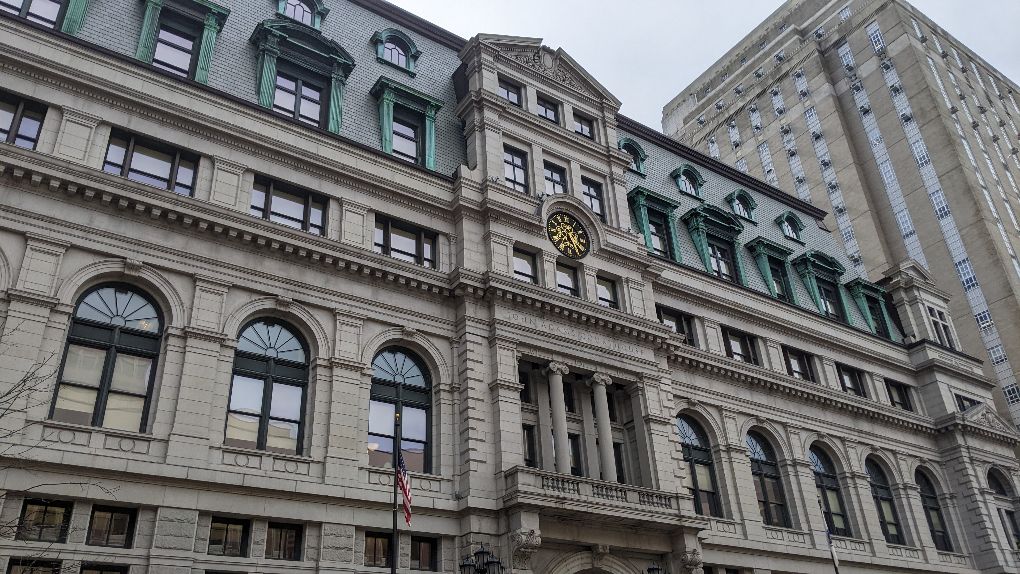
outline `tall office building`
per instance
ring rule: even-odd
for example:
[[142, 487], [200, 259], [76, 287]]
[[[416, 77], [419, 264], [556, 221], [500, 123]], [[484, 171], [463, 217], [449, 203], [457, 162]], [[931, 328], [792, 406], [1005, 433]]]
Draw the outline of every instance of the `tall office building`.
[[908, 261], [914, 261], [952, 298], [951, 311], [961, 338], [957, 341], [942, 333], [943, 317], [933, 310], [927, 332], [913, 334], [983, 358], [986, 374], [1000, 385], [999, 407], [1020, 422], [1020, 260], [1020, 224], [1017, 213], [1020, 208], [1020, 110], [1016, 85], [904, 0], [787, 1], [663, 109], [663, 131], [674, 138], [831, 212], [826, 221], [855, 267], [875, 282]]
[[[621, 103], [564, 51], [543, 46], [540, 39], [480, 34], [466, 40], [379, 0], [0, 0], [0, 571], [9, 574], [386, 574], [390, 567], [407, 574], [702, 574], [830, 573], [830, 537], [844, 570], [872, 574], [1018, 572], [1016, 432], [992, 407], [994, 388], [976, 358], [923, 337], [934, 311], [943, 336], [957, 338], [947, 298], [920, 265], [901, 264], [876, 285], [820, 224], [826, 212], [618, 114]], [[393, 522], [397, 452], [409, 472], [412, 517]]]

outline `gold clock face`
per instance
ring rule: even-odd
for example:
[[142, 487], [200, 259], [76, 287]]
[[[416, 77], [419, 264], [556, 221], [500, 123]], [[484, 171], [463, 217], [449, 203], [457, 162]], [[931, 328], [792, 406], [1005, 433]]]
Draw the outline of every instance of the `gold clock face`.
[[590, 247], [590, 238], [587, 231], [576, 217], [564, 212], [558, 212], [551, 215], [547, 221], [547, 234], [549, 239], [558, 250], [566, 256], [575, 259], [580, 259], [588, 254]]

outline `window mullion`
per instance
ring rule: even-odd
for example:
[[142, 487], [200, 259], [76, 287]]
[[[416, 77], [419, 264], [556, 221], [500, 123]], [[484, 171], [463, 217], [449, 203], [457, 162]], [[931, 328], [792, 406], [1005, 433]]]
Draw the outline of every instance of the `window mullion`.
[[178, 172], [181, 158], [181, 154], [178, 149], [174, 154], [172, 162], [171, 169], [169, 176], [168, 187], [169, 191], [175, 191]]
[[[105, 418], [106, 403], [109, 392], [112, 377], [117, 358], [117, 350], [115, 344], [107, 347], [107, 353], [97, 391], [96, 403], [94, 406], [92, 421], [92, 426], [102, 426]], [[115, 343], [119, 338], [119, 329], [114, 331], [113, 339]]]
[[136, 138], [133, 135], [128, 138], [122, 170], [121, 177], [128, 177], [133, 157], [134, 150], [136, 142]]
[[259, 449], [265, 449], [267, 444], [269, 416], [271, 408], [272, 400], [274, 362], [271, 358], [267, 358], [267, 371], [263, 376], [263, 385], [262, 410], [260, 417], [257, 444]]

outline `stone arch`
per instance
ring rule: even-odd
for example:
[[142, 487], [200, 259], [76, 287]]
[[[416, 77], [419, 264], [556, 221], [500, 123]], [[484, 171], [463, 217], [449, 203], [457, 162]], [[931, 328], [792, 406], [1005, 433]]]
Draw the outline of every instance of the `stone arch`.
[[993, 476], [1002, 483], [1010, 497], [1015, 497], [1017, 490], [1012, 477], [1011, 473], [1007, 472], [1002, 468], [994, 464], [990, 464], [984, 469], [985, 471], [984, 475], [986, 484], [985, 486], [991, 488], [990, 483]]
[[[570, 194], [563, 193], [552, 196], [543, 196], [543, 202], [541, 206], [541, 219], [544, 225], [550, 215], [558, 211], [566, 212], [580, 220], [590, 232], [592, 243], [591, 249], [589, 254], [593, 254], [606, 244], [606, 235], [605, 224], [596, 216], [584, 202]], [[604, 206], [608, 206], [609, 202], [604, 199], [608, 196], [603, 195]]]
[[899, 484], [904, 481], [899, 468], [892, 454], [882, 449], [876, 448], [871, 449], [863, 449], [859, 462], [861, 469], [866, 469], [865, 464], [868, 458], [874, 458], [886, 473], [892, 484]]
[[13, 287], [10, 265], [7, 258], [2, 249], [0, 249], [0, 292], [7, 291]]
[[758, 417], [750, 417], [741, 425], [739, 439], [741, 444], [745, 444], [745, 438], [749, 432], [753, 431], [761, 435], [767, 440], [777, 456], [780, 462], [787, 461], [791, 461], [796, 458], [791, 450], [789, 442], [784, 438], [782, 430], [777, 424], [769, 420], [762, 419]]
[[930, 480], [936, 490], [936, 492], [940, 498], [952, 493], [947, 487], [948, 483], [948, 478], [944, 473], [941, 468], [928, 461], [918, 463], [914, 468], [914, 472], [909, 477], [912, 483], [916, 482], [915, 479], [917, 473], [920, 473]]
[[681, 415], [687, 415], [699, 423], [705, 431], [708, 436], [709, 441], [713, 447], [721, 445], [725, 443], [725, 433], [723, 425], [716, 419], [708, 408], [703, 403], [697, 403], [688, 405], [688, 406], [677, 411], [674, 416], [673, 433], [673, 437], [679, 445], [679, 438], [676, 434], [676, 426], [675, 419]]
[[63, 281], [57, 289], [56, 298], [63, 304], [73, 307], [83, 292], [97, 284], [113, 280], [135, 285], [146, 291], [163, 309], [165, 327], [183, 327], [186, 319], [186, 309], [180, 293], [166, 277], [148, 265], [122, 259], [108, 258], [85, 265]]
[[610, 554], [599, 556], [596, 560], [595, 553], [589, 552], [578, 552], [563, 556], [556, 560], [552, 561], [546, 569], [547, 574], [574, 574], [589, 571], [617, 574], [644, 574], [641, 570], [630, 563]]
[[266, 296], [253, 299], [243, 304], [228, 314], [223, 323], [222, 332], [233, 339], [239, 336], [241, 327], [257, 316], [262, 315], [281, 319], [286, 321], [299, 331], [311, 347], [310, 352], [312, 358], [327, 359], [332, 356], [332, 347], [329, 337], [325, 328], [305, 306], [289, 301], [285, 303], [278, 297]]
[[362, 350], [361, 361], [368, 369], [377, 354], [383, 349], [392, 345], [404, 346], [418, 354], [426, 363], [431, 372], [433, 389], [453, 385], [453, 375], [451, 366], [439, 348], [421, 332], [411, 329], [393, 327], [376, 334], [366, 342]]
[[817, 445], [830, 456], [836, 468], [838, 474], [850, 472], [852, 468], [845, 452], [837, 441], [831, 437], [822, 433], [811, 433], [805, 438], [803, 452], [802, 456], [807, 457], [808, 450], [812, 447]]

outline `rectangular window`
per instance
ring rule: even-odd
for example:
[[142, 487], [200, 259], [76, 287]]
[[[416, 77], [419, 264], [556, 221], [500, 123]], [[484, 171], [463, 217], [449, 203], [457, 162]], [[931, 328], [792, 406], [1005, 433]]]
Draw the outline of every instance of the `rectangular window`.
[[198, 158], [196, 154], [153, 140], [147, 139], [124, 132], [114, 131], [111, 135], [103, 167], [104, 172], [115, 174], [143, 184], [173, 191], [180, 195], [193, 196]]
[[822, 307], [823, 314], [838, 321], [845, 322], [845, 316], [838, 291], [838, 287], [834, 283], [818, 278], [816, 282]]
[[506, 184], [514, 190], [525, 194], [529, 194], [527, 159], [527, 154], [520, 150], [508, 146], [504, 146], [504, 171]]
[[520, 368], [518, 372], [519, 383], [523, 386], [520, 392], [520, 399], [523, 404], [534, 404], [534, 400], [532, 391], [532, 387], [529, 368]]
[[538, 96], [537, 101], [537, 112], [539, 116], [557, 124], [559, 123], [559, 105], [547, 99]]
[[718, 277], [727, 281], [736, 282], [736, 277], [734, 272], [735, 266], [733, 255], [732, 245], [722, 240], [709, 236], [708, 241], [709, 252], [711, 268], [711, 272]]
[[791, 347], [783, 346], [782, 348], [788, 374], [792, 377], [811, 382], [818, 382], [813, 367], [813, 356], [803, 351]]
[[16, 539], [26, 541], [60, 543], [65, 543], [73, 506], [73, 502], [69, 501], [41, 499], [29, 499], [24, 501], [23, 507], [16, 534]]
[[603, 208], [603, 197], [601, 184], [586, 178], [582, 178], [582, 191], [585, 201], [592, 211], [603, 221], [605, 221], [605, 214]]
[[411, 543], [410, 570], [437, 571], [437, 558], [438, 542], [435, 538], [431, 538], [412, 536]]
[[585, 476], [582, 459], [581, 450], [581, 445], [580, 436], [577, 434], [568, 434], [569, 456], [570, 460], [571, 474], [575, 476]]
[[886, 386], [890, 400], [890, 404], [903, 410], [913, 412], [914, 410], [912, 403], [908, 386], [902, 383], [890, 379], [886, 379]]
[[616, 281], [600, 276], [596, 277], [596, 287], [598, 300], [598, 304], [613, 309], [619, 309], [620, 307]]
[[566, 173], [564, 168], [548, 162], [544, 162], [545, 188], [545, 194], [552, 195], [566, 193], [567, 189], [566, 184]]
[[577, 408], [575, 399], [575, 395], [573, 383], [571, 380], [564, 380], [562, 384], [563, 386], [563, 390], [565, 409], [567, 413], [577, 413]]
[[277, 223], [319, 235], [324, 235], [325, 227], [327, 199], [297, 187], [256, 175], [251, 192], [250, 214]]
[[374, 248], [375, 252], [429, 268], [436, 268], [436, 255], [435, 251], [437, 237], [434, 232], [428, 231], [406, 223], [376, 214], [376, 219], [374, 239]]
[[156, 44], [152, 62], [153, 66], [181, 77], [193, 78], [198, 51], [197, 46], [199, 35], [195, 25], [174, 19], [164, 19], [160, 23], [156, 39]]
[[[935, 308], [931, 306], [927, 306], [928, 315], [931, 320], [933, 329], [939, 344], [954, 350], [956, 349], [955, 342], [951, 332], [949, 321], [945, 313], [941, 310]], [[978, 328], [983, 328], [980, 324]]]
[[853, 394], [860, 397], [868, 397], [864, 385], [864, 375], [860, 370], [837, 363], [836, 368], [838, 377], [843, 391]]
[[[0, 143], [5, 143], [28, 149], [36, 149], [42, 125], [47, 109], [45, 105], [20, 98], [10, 94], [0, 93]], [[0, 0], [1, 5], [4, 0]]]
[[131, 548], [134, 529], [136, 512], [134, 509], [93, 506], [86, 544], [96, 546]]
[[514, 106], [521, 107], [522, 98], [521, 95], [521, 87], [506, 80], [500, 79], [498, 86], [498, 94]]
[[267, 529], [265, 558], [269, 559], [297, 561], [301, 559], [302, 534], [303, 530], [302, 525], [275, 523], [270, 522]]
[[322, 123], [323, 116], [322, 87], [324, 82], [299, 77], [278, 71], [274, 96], [273, 110], [279, 113], [309, 125], [319, 127]]
[[34, 559], [12, 559], [7, 570], [8, 574], [60, 574], [61, 570], [61, 563], [58, 561], [50, 561]]
[[694, 327], [694, 317], [685, 313], [657, 305], [656, 309], [658, 317], [661, 322], [675, 333], [684, 336], [684, 343], [691, 346], [697, 347], [696, 333]]
[[211, 555], [240, 557], [247, 556], [249, 521], [240, 519], [213, 517], [210, 526], [207, 552]]
[[624, 464], [623, 447], [623, 443], [613, 442], [613, 448], [614, 460], [617, 476], [617, 483], [626, 484], [625, 468]]
[[980, 404], [981, 402], [973, 398], [958, 394], [955, 394], [955, 398], [958, 409], [961, 413], [971, 408]]
[[417, 123], [407, 118], [399, 117], [395, 116], [392, 123], [393, 148], [393, 155], [400, 159], [416, 164], [420, 162], [421, 156], [420, 150], [421, 146], [420, 128]]
[[1014, 510], [1000, 509], [1000, 518], [1003, 524], [1007, 537], [1011, 544], [1011, 548], [1015, 550], [1020, 550], [1020, 532]]
[[59, 0], [0, 0], [0, 11], [10, 13], [50, 28], [55, 28], [62, 15], [63, 2]]
[[776, 294], [776, 298], [783, 301], [790, 302], [790, 292], [791, 290], [785, 262], [769, 256], [768, 262], [772, 279], [772, 283]]
[[578, 284], [577, 269], [562, 263], [557, 263], [556, 268], [556, 272], [557, 290], [561, 293], [567, 294], [574, 297], [579, 297], [580, 295]]
[[884, 40], [877, 22], [872, 22], [867, 26], [866, 31], [875, 51], [877, 52], [885, 47]]
[[881, 302], [874, 297], [866, 296], [865, 298], [868, 312], [870, 315], [875, 326], [875, 331], [877, 335], [887, 339], [891, 338], [889, 326], [886, 321]]
[[390, 567], [390, 551], [391, 533], [365, 532], [365, 548], [364, 565], [367, 567]]
[[590, 119], [575, 113], [574, 116], [574, 132], [588, 139], [594, 139], [594, 122]]
[[516, 279], [537, 285], [537, 273], [536, 256], [532, 253], [527, 252], [517, 248], [513, 248], [513, 272]]
[[727, 357], [749, 364], [759, 365], [759, 363], [755, 346], [755, 337], [749, 334], [723, 327], [723, 335]]
[[852, 13], [848, 4], [839, 10], [839, 18], [840, 22], [844, 22], [850, 18]]
[[538, 468], [538, 463], [536, 443], [536, 434], [534, 425], [522, 425], [523, 452], [524, 463], [526, 467]]
[[651, 237], [652, 249], [652, 254], [662, 257], [669, 258], [670, 254], [669, 228], [663, 215], [658, 212], [648, 210], [648, 217], [649, 233]]

